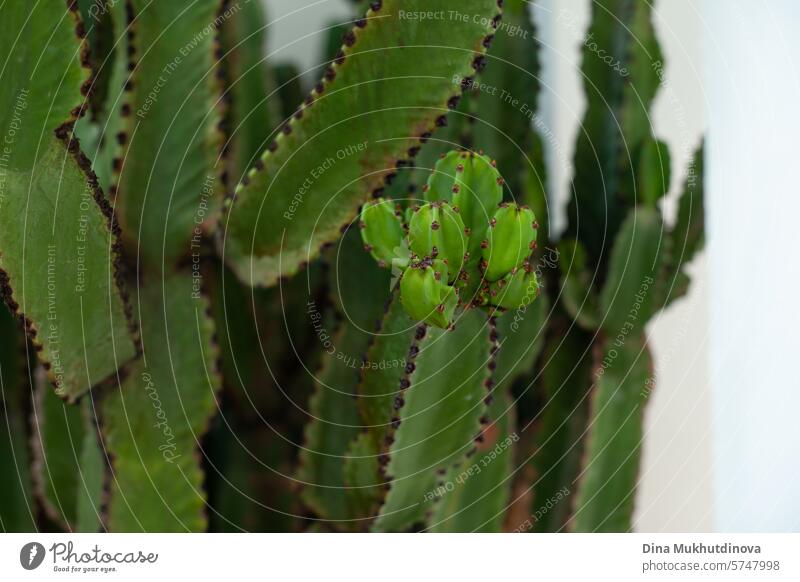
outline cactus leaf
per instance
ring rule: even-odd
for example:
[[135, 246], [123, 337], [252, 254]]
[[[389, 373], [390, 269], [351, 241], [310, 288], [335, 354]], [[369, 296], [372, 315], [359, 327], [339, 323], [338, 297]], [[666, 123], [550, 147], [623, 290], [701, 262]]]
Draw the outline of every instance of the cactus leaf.
[[360, 434], [361, 426], [355, 396], [361, 361], [360, 357], [367, 348], [368, 336], [353, 325], [344, 325], [334, 336], [333, 353], [324, 354], [322, 367], [316, 375], [316, 390], [309, 403], [310, 422], [306, 425], [304, 444], [300, 454], [300, 466], [296, 477], [302, 486], [302, 500], [321, 519], [333, 522], [334, 526], [343, 529], [350, 529], [358, 525], [353, 514], [347, 487], [344, 480], [344, 467], [343, 462], [351, 442]]
[[207, 315], [209, 303], [199, 292], [191, 274], [179, 273], [162, 280], [152, 280], [139, 289], [139, 319], [142, 332], [143, 356], [130, 365], [122, 385], [104, 394], [101, 407], [104, 445], [111, 457], [112, 469], [106, 524], [111, 531], [121, 532], [182, 531], [203, 531], [207, 528], [206, 504], [198, 446], [217, 407], [216, 394], [222, 383], [217, 370], [218, 350], [214, 342], [214, 323]]
[[236, 14], [238, 3], [219, 15], [220, 0], [153, 2], [147, 0], [131, 0], [134, 18], [131, 30], [135, 33], [131, 62], [135, 66], [128, 84], [130, 88], [127, 136], [117, 187], [116, 201], [125, 240], [132, 253], [139, 257], [147, 268], [160, 270], [164, 263], [171, 268], [179, 259], [191, 254], [203, 232], [209, 229], [218, 213], [223, 191], [221, 181], [222, 165], [218, 163], [222, 137], [218, 130], [219, 116], [217, 105], [221, 88], [215, 76], [214, 45], [218, 24]]
[[391, 478], [389, 491], [373, 528], [378, 531], [393, 531], [404, 530], [423, 520], [431, 505], [438, 470], [446, 470], [474, 448], [473, 440], [479, 432], [480, 420], [486, 410], [487, 386], [489, 382], [490, 343], [486, 318], [480, 310], [472, 309], [460, 313], [453, 330], [427, 329], [413, 363], [413, 370], [401, 385], [401, 391], [395, 399], [399, 421], [395, 434], [387, 436], [389, 462], [386, 468], [387, 478]]
[[26, 427], [23, 398], [27, 396], [28, 389], [25, 374], [27, 368], [22, 335], [18, 323], [4, 307], [0, 305], [0, 418], [0, 464], [4, 469], [4, 478], [0, 480], [0, 529], [5, 532], [32, 532], [37, 530], [34, 518], [35, 508], [31, 494], [32, 489], [29, 457], [26, 439]]
[[80, 88], [87, 75], [81, 67], [81, 47], [75, 35], [75, 15], [42, 5], [32, 8], [22, 3], [4, 3], [0, 8], [0, 21], [17, 32], [0, 38], [0, 56], [7, 64], [0, 93], [0, 126], [6, 130], [0, 173], [0, 212], [6, 219], [0, 232], [0, 285], [3, 297], [10, 307], [25, 318], [27, 330], [50, 377], [60, 394], [72, 401], [135, 355], [135, 343], [128, 325], [123, 297], [117, 285], [117, 251], [112, 213], [71, 134], [75, 118], [82, 114]]
[[650, 208], [637, 207], [632, 209], [622, 226], [614, 244], [609, 265], [608, 275], [600, 295], [600, 305], [603, 316], [602, 326], [612, 338], [618, 334], [628, 334], [633, 330], [642, 329], [659, 307], [659, 297], [657, 291], [657, 285], [662, 265], [664, 238], [663, 224], [659, 212]]
[[634, 498], [636, 490], [643, 433], [643, 409], [650, 392], [652, 377], [652, 364], [649, 350], [643, 337], [638, 335], [630, 337], [620, 345], [615, 341], [608, 341], [600, 352], [603, 361], [595, 363], [595, 386], [593, 391], [585, 456], [579, 477], [579, 484], [571, 523], [573, 531], [586, 532], [617, 532], [630, 530]]
[[452, 466], [437, 485], [435, 491], [435, 508], [428, 520], [428, 530], [440, 533], [478, 532], [482, 533], [501, 532], [506, 510], [509, 504], [515, 444], [520, 439], [515, 430], [515, 423], [513, 402], [507, 393], [502, 396], [494, 399], [488, 410], [489, 424], [482, 429], [483, 440], [477, 445], [475, 454]]
[[480, 66], [484, 38], [492, 33], [491, 21], [499, 10], [494, 0], [466, 0], [459, 9], [475, 16], [467, 22], [460, 20], [433, 20], [422, 26], [410, 19], [397, 18], [398, 11], [451, 9], [447, 0], [387, 0], [373, 7], [347, 36], [340, 54], [295, 117], [287, 125], [270, 150], [262, 156], [263, 170], [251, 172], [229, 202], [223, 246], [223, 254], [242, 279], [252, 284], [273, 285], [279, 276], [290, 276], [317, 254], [322, 244], [339, 239], [341, 227], [354, 219], [357, 208], [375, 191], [381, 189], [386, 173], [411, 156], [418, 143], [435, 128], [436, 121], [447, 111], [448, 101], [460, 90], [451, 83], [452, 74], [472, 75], [474, 60]]
[[84, 397], [78, 405], [66, 405], [50, 388], [42, 369], [38, 369], [35, 375], [33, 414], [35, 433], [31, 440], [31, 447], [34, 454], [33, 474], [35, 487], [41, 504], [49, 518], [69, 531], [94, 532], [100, 530], [101, 496], [105, 472], [105, 464], [99, 444], [93, 405], [89, 396]]

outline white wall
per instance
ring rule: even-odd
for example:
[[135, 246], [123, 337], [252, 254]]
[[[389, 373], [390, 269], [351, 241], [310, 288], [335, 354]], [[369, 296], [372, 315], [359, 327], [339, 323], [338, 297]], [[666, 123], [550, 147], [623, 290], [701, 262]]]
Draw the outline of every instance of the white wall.
[[707, 2], [703, 9], [710, 130], [707, 183], [709, 198], [711, 305], [711, 373], [713, 388], [715, 471], [714, 493], [716, 501], [715, 528], [722, 531], [800, 531], [800, 498], [798, 494], [800, 382], [798, 368], [800, 316], [796, 301], [800, 287], [800, 263], [796, 250], [800, 201], [798, 194], [797, 143], [800, 132], [799, 38], [800, 4], [797, 0], [728, 0]]

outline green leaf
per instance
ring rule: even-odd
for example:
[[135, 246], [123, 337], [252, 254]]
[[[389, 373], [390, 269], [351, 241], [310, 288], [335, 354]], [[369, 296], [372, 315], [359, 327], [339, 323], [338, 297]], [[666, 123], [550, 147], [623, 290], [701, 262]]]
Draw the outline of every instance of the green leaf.
[[37, 532], [34, 516], [35, 509], [31, 495], [32, 490], [23, 400], [28, 397], [28, 388], [25, 376], [26, 362], [23, 339], [18, 323], [4, 307], [0, 306], [0, 415], [0, 464], [3, 468], [4, 476], [0, 481], [0, 529], [4, 532]]
[[489, 409], [490, 424], [482, 431], [484, 440], [477, 447], [476, 454], [465, 459], [451, 468], [441, 482], [437, 483], [435, 509], [428, 521], [430, 532], [501, 532], [506, 510], [509, 504], [514, 464], [514, 449], [519, 436], [515, 431], [513, 400], [505, 393], [502, 397], [495, 398]]
[[571, 522], [573, 531], [586, 532], [621, 532], [630, 530], [634, 499], [639, 473], [640, 450], [643, 437], [643, 409], [652, 388], [652, 360], [644, 338], [636, 334], [621, 343], [611, 340], [604, 345], [603, 360], [595, 364], [596, 383], [593, 394], [586, 451], [581, 470], [574, 514]]
[[135, 18], [132, 29], [135, 34], [135, 68], [131, 76], [130, 111], [127, 142], [117, 189], [117, 206], [127, 246], [151, 269], [160, 269], [163, 263], [169, 267], [198, 248], [200, 235], [214, 222], [223, 189], [218, 176], [222, 171], [219, 156], [221, 141], [218, 106], [219, 88], [215, 72], [214, 47], [216, 26], [236, 14], [240, 5], [235, 3], [218, 15], [220, 0], [175, 0], [168, 2], [152, 2], [148, 0], [131, 0]]
[[406, 530], [416, 523], [422, 522], [429, 507], [425, 498], [431, 499], [436, 485], [436, 472], [461, 461], [466, 453], [474, 448], [474, 440], [480, 429], [480, 420], [486, 411], [487, 384], [489, 379], [490, 343], [488, 339], [488, 323], [482, 310], [472, 309], [458, 315], [454, 330], [428, 329], [413, 362], [415, 368], [408, 378], [408, 386], [397, 395], [396, 406], [400, 423], [394, 435], [387, 438], [390, 461], [385, 471], [392, 484], [374, 527], [378, 531]]
[[[106, 103], [109, 92], [111, 78], [115, 73], [110, 65], [115, 60], [113, 54], [118, 53], [113, 19], [117, 16], [112, 17], [112, 12], [124, 14], [125, 2], [108, 3], [104, 0], [78, 0], [78, 5], [88, 44], [88, 58], [92, 71], [93, 79], [91, 92], [89, 96], [92, 116], [104, 113]], [[124, 55], [124, 46], [121, 54]]]
[[103, 453], [100, 448], [94, 403], [87, 398], [82, 403], [82, 413], [87, 426], [81, 446], [81, 455], [79, 460], [82, 488], [78, 495], [77, 506], [76, 530], [80, 532], [96, 532], [100, 527], [101, 501], [107, 465]]
[[95, 532], [100, 529], [101, 495], [105, 470], [105, 465], [98, 441], [98, 435], [94, 419], [93, 403], [87, 396], [77, 405], [66, 404], [52, 392], [41, 369], [37, 371], [33, 411], [35, 430], [32, 445], [35, 460], [33, 475], [39, 499], [48, 518], [68, 531]]
[[664, 230], [659, 212], [651, 208], [636, 207], [632, 209], [622, 226], [613, 247], [607, 278], [600, 295], [600, 305], [604, 319], [600, 323], [612, 338], [619, 334], [628, 335], [631, 331], [642, 329], [659, 307], [658, 281], [663, 259], [664, 243]]
[[[652, 115], [650, 109], [661, 83], [664, 65], [662, 61], [663, 57], [653, 23], [653, 8], [650, 2], [633, 1], [629, 7], [624, 8], [629, 16], [629, 28], [626, 32], [627, 51], [626, 64], [629, 74], [626, 78], [628, 82], [623, 85], [623, 99], [619, 119], [624, 137], [624, 147], [623, 160], [627, 163], [627, 167], [635, 167], [635, 161], [642, 154], [642, 150], [648, 140], [653, 139]], [[630, 196], [629, 201], [635, 200]]]
[[222, 253], [240, 277], [251, 284], [271, 285], [281, 276], [290, 276], [316, 255], [323, 244], [338, 239], [341, 227], [354, 219], [360, 206], [383, 182], [385, 171], [393, 171], [398, 160], [405, 160], [422, 135], [432, 131], [437, 118], [447, 111], [448, 102], [459, 90], [452, 85], [453, 74], [471, 75], [473, 61], [484, 52], [483, 40], [492, 30], [490, 23], [497, 12], [495, 0], [467, 0], [459, 6], [468, 19], [436, 20], [421, 25], [412, 19], [399, 17], [400, 11], [451, 9], [452, 5], [444, 0], [386, 0], [378, 12], [371, 10], [347, 38], [342, 58], [333, 65], [301, 110], [275, 142], [273, 149], [262, 157], [263, 170], [251, 172], [230, 202]]
[[0, 126], [4, 131], [4, 148], [0, 156], [0, 215], [5, 218], [0, 234], [0, 280], [5, 301], [25, 318], [29, 335], [60, 394], [72, 400], [108, 376], [135, 354], [135, 345], [128, 327], [123, 298], [116, 284], [117, 252], [111, 211], [75, 142], [70, 140], [71, 126], [82, 98], [80, 92], [87, 73], [81, 69], [81, 47], [74, 32], [75, 16], [42, 4], [30, 7], [22, 3], [4, 3], [0, 8], [0, 20], [16, 32], [0, 38], [0, 56], [6, 64], [0, 86]]
[[121, 387], [105, 394], [102, 404], [102, 422], [104, 430], [104, 444], [113, 460], [107, 525], [112, 532], [201, 531], [206, 529], [205, 494], [198, 450], [201, 439], [216, 408], [216, 395], [221, 383], [216, 367], [218, 350], [213, 341], [214, 325], [206, 314], [210, 306], [197, 288], [197, 284], [189, 274], [180, 273], [163, 280], [153, 279], [139, 290], [140, 320], [143, 344], [143, 357], [132, 364]]

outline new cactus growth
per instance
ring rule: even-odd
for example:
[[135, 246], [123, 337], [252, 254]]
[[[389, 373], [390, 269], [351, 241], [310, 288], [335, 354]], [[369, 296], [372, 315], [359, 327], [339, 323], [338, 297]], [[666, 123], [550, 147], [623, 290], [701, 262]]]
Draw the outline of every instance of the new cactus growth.
[[470, 263], [476, 263], [479, 259], [480, 244], [484, 237], [491, 217], [503, 198], [503, 181], [496, 167], [496, 162], [481, 153], [454, 150], [442, 155], [423, 188], [423, 198], [430, 202], [441, 200], [450, 202], [454, 207], [458, 208], [464, 222], [469, 238], [468, 250]]
[[489, 284], [489, 295], [486, 301], [492, 305], [511, 310], [515, 310], [530, 304], [539, 296], [540, 290], [539, 282], [529, 263], [525, 262], [522, 267], [516, 267], [503, 278]]
[[[401, 278], [401, 300], [410, 316], [420, 321], [442, 328], [450, 327], [456, 303], [482, 305], [513, 309], [538, 297], [539, 284], [528, 260], [535, 247], [538, 225], [532, 210], [514, 203], [502, 203], [502, 183], [494, 163], [484, 155], [462, 150], [455, 150], [441, 156], [423, 189], [425, 203], [410, 208], [407, 213], [409, 219], [407, 241], [397, 242], [402, 235], [398, 211], [390, 211], [391, 201], [383, 199], [365, 204], [361, 212], [361, 233], [365, 248], [384, 267], [401, 249], [410, 249], [412, 262]], [[408, 261], [394, 258], [394, 264], [402, 269]], [[448, 200], [435, 200], [440, 194]]]
[[687, 291], [686, 263], [703, 245], [701, 156], [697, 157], [673, 227], [665, 226], [658, 203], [670, 184], [669, 149], [651, 133], [646, 113], [659, 84], [649, 60], [660, 56], [646, 1], [596, 0], [591, 31], [632, 73], [624, 79], [589, 51], [583, 63], [589, 103], [576, 149], [575, 197], [563, 240], [549, 232], [542, 142], [528, 114], [480, 86], [491, 86], [534, 106], [539, 89], [536, 33], [524, 0], [459, 0], [460, 18], [417, 21], [397, 15], [453, 12], [453, 0], [387, 0], [363, 3], [342, 36], [328, 41], [320, 81], [309, 88], [293, 64], [276, 64], [262, 53], [267, 28], [260, 2], [232, 3], [220, 0], [111, 2], [100, 20], [92, 17], [100, 2], [66, 2], [67, 16], [52, 3], [0, 2], [0, 21], [16, 32], [0, 36], [3, 87], [0, 122], [7, 147], [0, 159], [0, 288], [9, 310], [0, 314], [0, 376], [6, 424], [0, 431], [0, 465], [14, 480], [0, 498], [0, 522], [5, 530], [168, 531], [492, 531], [521, 529], [519, 515], [533, 513], [527, 491], [540, 506], [570, 482], [577, 491], [527, 530], [628, 530], [642, 435], [640, 389], [652, 379], [644, 325], [657, 311]]
[[400, 218], [401, 214], [391, 200], [381, 198], [374, 201], [368, 202], [362, 209], [360, 219], [360, 228], [365, 250], [371, 254], [381, 267], [396, 265], [403, 269], [408, 264], [409, 254], [403, 230], [403, 225]]
[[451, 282], [457, 278], [461, 271], [467, 251], [467, 236], [464, 224], [460, 216], [458, 208], [451, 206], [447, 202], [439, 201], [424, 204], [413, 210], [408, 229], [408, 244], [413, 254], [419, 258], [428, 258], [441, 260], [447, 267], [449, 274], [445, 281]]
[[403, 273], [400, 284], [400, 296], [403, 304], [410, 316], [418, 320], [444, 329], [450, 325], [458, 300], [455, 288], [446, 284], [448, 269], [444, 261], [435, 261], [439, 263], [435, 267], [432, 260], [425, 259], [416, 263], [412, 263]]
[[535, 247], [538, 226], [533, 213], [529, 208], [520, 206], [516, 204], [502, 204], [489, 221], [489, 227], [487, 231], [487, 237], [481, 244], [485, 276], [490, 281], [496, 281], [524, 264]]

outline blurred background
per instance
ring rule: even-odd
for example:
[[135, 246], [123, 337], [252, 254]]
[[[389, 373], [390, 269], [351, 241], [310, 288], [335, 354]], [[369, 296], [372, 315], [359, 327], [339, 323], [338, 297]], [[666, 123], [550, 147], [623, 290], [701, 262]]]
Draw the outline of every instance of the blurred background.
[[[800, 377], [795, 369], [799, 342], [790, 334], [800, 326], [800, 316], [793, 300], [800, 283], [800, 263], [792, 253], [799, 203], [790, 138], [800, 134], [800, 73], [800, 43], [795, 32], [800, 20], [800, 3], [795, 0], [658, 0], [653, 3], [654, 22], [664, 53], [665, 81], [654, 105], [654, 129], [669, 145], [674, 171], [666, 215], [674, 216], [676, 198], [694, 148], [706, 132], [707, 247], [693, 263], [690, 294], [657, 317], [648, 327], [659, 383], [647, 410], [643, 465], [633, 526], [639, 531], [800, 531], [800, 503], [796, 495], [800, 449], [795, 412], [800, 409]], [[529, 5], [539, 26], [542, 55], [542, 87], [539, 110], [545, 123], [550, 199], [555, 230], [564, 223], [574, 141], [586, 104], [581, 90], [580, 47], [588, 23], [590, 0], [537, 0]], [[334, 23], [348, 21], [351, 8], [347, 0], [264, 0], [270, 20], [268, 52], [275, 61], [292, 60], [313, 80], [325, 33]]]

